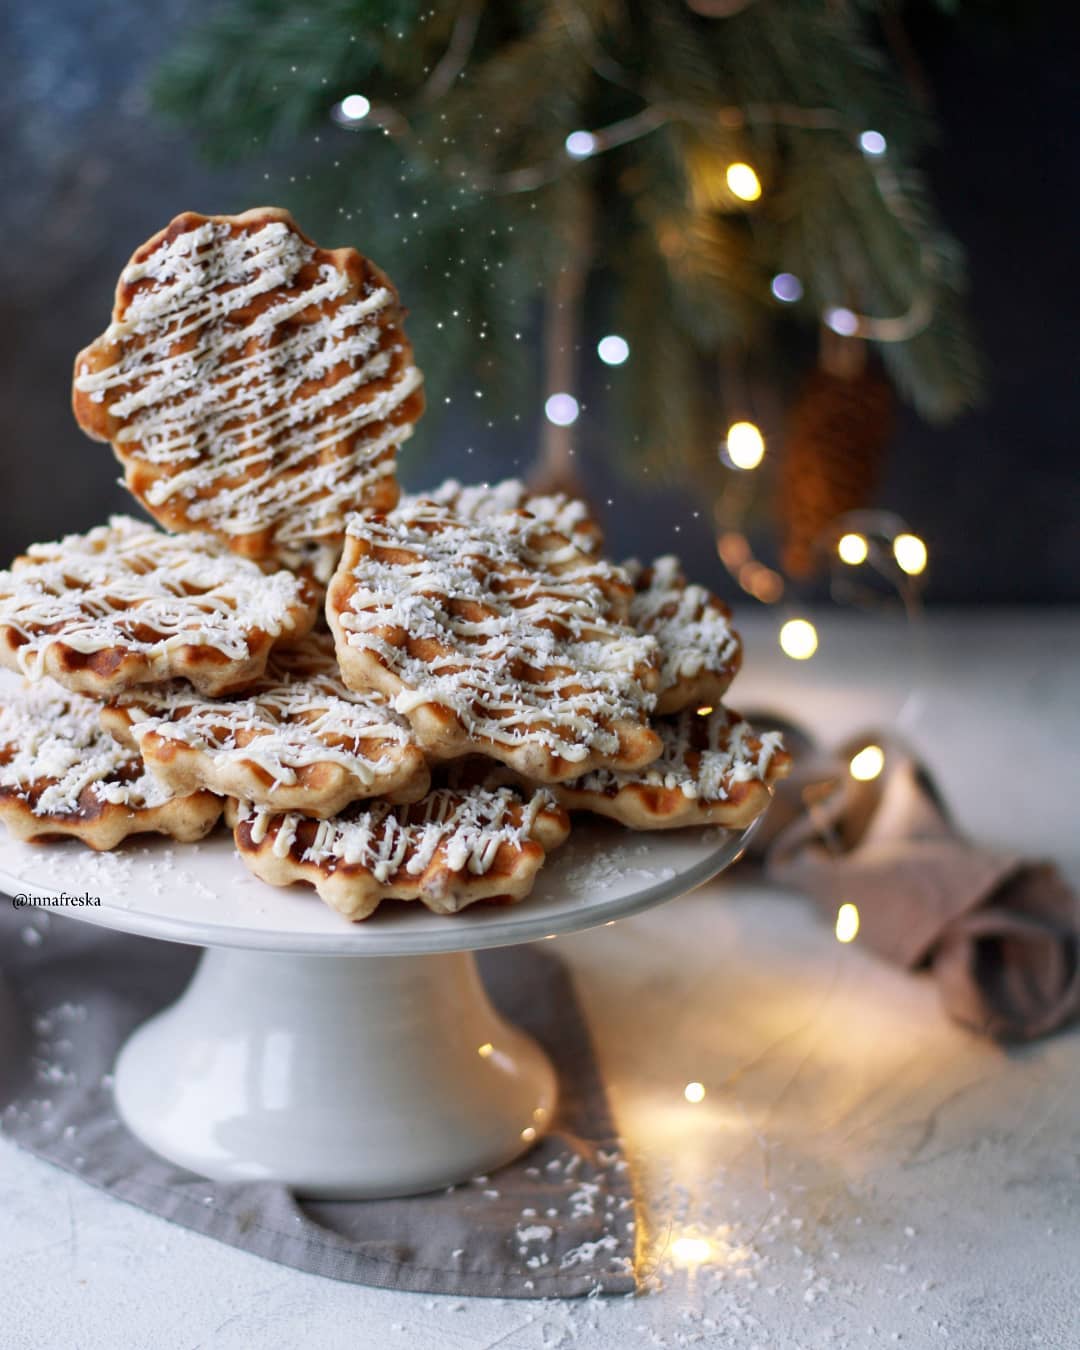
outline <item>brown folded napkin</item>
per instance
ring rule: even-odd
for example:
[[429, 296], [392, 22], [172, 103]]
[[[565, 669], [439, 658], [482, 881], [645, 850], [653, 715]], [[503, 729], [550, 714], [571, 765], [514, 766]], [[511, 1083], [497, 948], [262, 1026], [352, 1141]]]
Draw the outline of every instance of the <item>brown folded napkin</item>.
[[[858, 942], [887, 960], [911, 969], [927, 966], [937, 981], [947, 1013], [967, 1027], [1002, 1040], [1029, 1040], [1058, 1029], [1080, 1013], [1080, 900], [1054, 866], [976, 845], [958, 833], [927, 770], [895, 735], [876, 731], [858, 736], [826, 755], [817, 750], [797, 728], [787, 726], [785, 742], [796, 758], [792, 776], [778, 787], [776, 799], [754, 846], [770, 878], [809, 894], [832, 921], [842, 903], [855, 903], [859, 913]], [[870, 744], [885, 751], [884, 769], [873, 781], [859, 782], [849, 773], [850, 758]]]

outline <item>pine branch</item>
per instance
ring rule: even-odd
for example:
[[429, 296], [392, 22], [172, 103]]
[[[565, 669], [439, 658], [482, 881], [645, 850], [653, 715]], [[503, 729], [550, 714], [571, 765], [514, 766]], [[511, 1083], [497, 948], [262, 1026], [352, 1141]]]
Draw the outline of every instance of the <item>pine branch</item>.
[[[388, 96], [398, 96], [404, 74], [422, 60], [447, 29], [453, 8], [443, 1], [430, 9], [431, 18], [420, 20], [421, 0], [323, 0], [317, 13], [293, 0], [234, 0], [216, 9], [204, 26], [194, 29], [165, 62], [152, 85], [153, 100], [165, 114], [194, 128], [208, 159], [219, 162], [242, 157], [269, 143], [289, 144], [301, 131], [323, 125], [330, 104], [359, 86], [377, 88]], [[409, 43], [393, 38], [396, 32], [409, 33]]]
[[[389, 271], [413, 311], [408, 327], [428, 378], [429, 409], [420, 438], [432, 434], [436, 411], [461, 390], [538, 401], [541, 376], [524, 342], [566, 257], [567, 194], [588, 196], [597, 244], [592, 266], [619, 277], [619, 320], [643, 377], [621, 381], [628, 441], [642, 457], [702, 484], [718, 475], [716, 361], [725, 350], [765, 350], [775, 313], [768, 278], [784, 269], [802, 278], [807, 301], [795, 310], [817, 324], [826, 307], [844, 304], [868, 316], [930, 315], [925, 327], [906, 341], [882, 343], [882, 354], [899, 388], [928, 417], [950, 416], [977, 397], [977, 363], [964, 314], [961, 252], [936, 221], [924, 184], [909, 168], [933, 128], [890, 63], [867, 36], [867, 14], [888, 1], [830, 5], [811, 0], [729, 6], [723, 18], [683, 0], [525, 0], [514, 6], [465, 0], [224, 0], [207, 24], [190, 35], [162, 70], [153, 90], [159, 108], [193, 129], [211, 159], [241, 159], [271, 148], [304, 149], [304, 173], [279, 189], [284, 203], [321, 239], [355, 243]], [[373, 126], [350, 135], [328, 121], [333, 104], [353, 91], [395, 111], [398, 141]], [[570, 130], [628, 127], [627, 136], [586, 162], [574, 163], [562, 148]], [[725, 167], [738, 158], [753, 163], [764, 184], [764, 197], [749, 212], [729, 193]], [[889, 138], [885, 165], [870, 162], [858, 149], [857, 134], [869, 127]]]

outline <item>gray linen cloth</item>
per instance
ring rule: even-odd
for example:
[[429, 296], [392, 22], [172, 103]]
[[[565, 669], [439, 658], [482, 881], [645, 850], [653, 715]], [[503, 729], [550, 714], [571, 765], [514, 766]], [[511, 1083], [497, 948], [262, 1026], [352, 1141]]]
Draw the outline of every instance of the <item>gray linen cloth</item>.
[[482, 954], [481, 972], [498, 1011], [535, 1036], [555, 1063], [562, 1095], [553, 1132], [523, 1158], [495, 1173], [434, 1194], [395, 1200], [307, 1203], [274, 1183], [220, 1184], [204, 1180], [155, 1156], [119, 1122], [112, 1102], [110, 1071], [119, 1046], [134, 1027], [179, 995], [194, 969], [199, 952], [177, 944], [115, 934], [45, 910], [14, 910], [4, 897], [0, 909], [0, 1131], [19, 1145], [119, 1198], [211, 1237], [285, 1265], [342, 1280], [414, 1292], [530, 1298], [633, 1291], [634, 1209], [628, 1168], [619, 1148], [584, 1020], [565, 967], [550, 951], [524, 947]]

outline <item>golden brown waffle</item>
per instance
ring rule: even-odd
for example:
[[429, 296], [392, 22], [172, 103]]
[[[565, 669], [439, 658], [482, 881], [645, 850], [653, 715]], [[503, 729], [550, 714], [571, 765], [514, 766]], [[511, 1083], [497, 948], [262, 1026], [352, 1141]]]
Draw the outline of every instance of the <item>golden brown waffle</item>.
[[566, 536], [580, 552], [591, 557], [599, 556], [603, 548], [603, 533], [598, 523], [591, 517], [586, 503], [565, 493], [539, 494], [531, 492], [520, 479], [508, 479], [492, 484], [464, 485], [455, 479], [448, 479], [433, 491], [402, 496], [399, 509], [408, 514], [420, 500], [425, 499], [450, 507], [459, 518], [471, 521], [489, 519], [511, 510], [524, 510], [552, 529]]
[[238, 557], [211, 535], [173, 537], [129, 517], [114, 516], [107, 525], [48, 544], [35, 544], [0, 577], [0, 662], [35, 680], [49, 674], [67, 689], [106, 698], [138, 685], [183, 677], [205, 694], [216, 695], [246, 687], [263, 672], [271, 648], [279, 641], [301, 638], [313, 625], [317, 598], [309, 582], [284, 570], [268, 575], [254, 562]]
[[696, 825], [712, 825], [735, 829], [746, 828], [768, 806], [771, 785], [790, 771], [790, 757], [782, 748], [779, 732], [757, 733], [735, 713], [722, 707], [703, 714], [690, 710], [654, 723], [665, 747], [659, 759], [642, 770], [631, 772], [596, 771], [553, 789], [566, 809], [585, 810], [609, 817], [637, 830], [665, 829]]
[[356, 689], [378, 689], [411, 721], [420, 744], [438, 759], [482, 752], [541, 782], [559, 781], [602, 766], [635, 768], [657, 757], [661, 743], [646, 723], [657, 674], [655, 643], [605, 616], [625, 612], [632, 592], [621, 570], [585, 557], [562, 536], [522, 513], [509, 512], [487, 521], [462, 521], [447, 507], [421, 500], [409, 514], [351, 519], [341, 563], [328, 589], [327, 611], [345, 684]]
[[731, 608], [704, 587], [688, 583], [677, 558], [667, 554], [647, 568], [632, 560], [624, 565], [634, 581], [636, 592], [630, 611], [630, 624], [640, 633], [655, 636], [661, 652], [661, 677], [656, 707], [657, 714], [673, 713], [685, 708], [719, 704], [741, 664], [742, 650], [739, 636], [731, 626]]
[[414, 365], [395, 288], [381, 271], [352, 248], [327, 251], [314, 246], [284, 210], [260, 207], [238, 216], [181, 215], [137, 250], [119, 278], [110, 328], [76, 357], [73, 402], [76, 419], [89, 436], [111, 443], [125, 470], [127, 487], [171, 531], [204, 530], [219, 534], [239, 553], [262, 558], [312, 544], [339, 543], [349, 510], [387, 510], [396, 502], [395, 453], [423, 410], [422, 377]]
[[264, 676], [242, 695], [216, 700], [204, 698], [181, 682], [135, 691], [101, 710], [102, 724], [120, 741], [138, 748], [150, 772], [174, 794], [205, 788], [282, 811], [295, 810], [314, 817], [330, 817], [356, 799], [383, 796], [398, 802], [418, 800], [431, 785], [426, 760], [407, 721], [392, 710], [382, 695], [349, 691], [341, 681], [330, 634], [312, 634], [300, 645], [273, 653]]
[[355, 803], [330, 820], [316, 821], [295, 813], [275, 813], [230, 802], [228, 813], [240, 857], [254, 874], [270, 884], [284, 886], [299, 881], [309, 883], [330, 906], [354, 921], [368, 918], [384, 899], [418, 900], [437, 914], [453, 914], [480, 900], [517, 901], [528, 893], [547, 852], [565, 840], [570, 822], [545, 789], [523, 794], [508, 787], [473, 789], [437, 788], [415, 804], [393, 806], [383, 801]]
[[0, 697], [0, 818], [15, 837], [37, 843], [68, 836], [76, 837], [95, 850], [110, 850], [129, 835], [154, 831], [188, 843], [203, 838], [220, 818], [223, 800], [206, 791], [174, 797], [147, 772], [137, 752], [120, 746], [99, 726], [99, 704], [47, 682], [33, 688], [4, 690]]

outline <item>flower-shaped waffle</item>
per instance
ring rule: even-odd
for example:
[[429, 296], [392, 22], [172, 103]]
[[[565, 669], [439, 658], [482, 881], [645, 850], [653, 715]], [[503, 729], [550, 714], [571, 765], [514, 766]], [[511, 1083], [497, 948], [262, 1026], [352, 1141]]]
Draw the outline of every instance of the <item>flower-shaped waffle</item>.
[[602, 766], [634, 769], [657, 757], [661, 744], [647, 724], [656, 678], [656, 644], [613, 619], [625, 613], [632, 591], [620, 569], [585, 557], [562, 536], [521, 512], [510, 512], [481, 521], [462, 521], [448, 508], [422, 500], [407, 514], [350, 520], [343, 557], [328, 590], [327, 611], [345, 684], [356, 689], [379, 689], [411, 721], [420, 744], [438, 759], [482, 752], [541, 782], [560, 781]]
[[768, 806], [771, 785], [790, 771], [790, 757], [782, 748], [779, 732], [757, 732], [745, 721], [726, 707], [699, 713], [690, 709], [653, 723], [665, 746], [659, 760], [635, 772], [595, 771], [553, 789], [566, 809], [585, 810], [609, 817], [637, 830], [677, 828], [693, 825], [712, 825], [741, 830], [747, 826]]
[[688, 583], [677, 558], [667, 554], [645, 568], [635, 561], [623, 564], [635, 583], [636, 593], [630, 608], [630, 624], [640, 633], [652, 635], [657, 639], [661, 655], [661, 676], [656, 711], [662, 715], [705, 704], [718, 704], [741, 665], [741, 639], [731, 626], [731, 612], [728, 606], [704, 587]]
[[315, 817], [331, 816], [359, 797], [385, 796], [396, 801], [413, 801], [425, 794], [431, 782], [426, 761], [406, 720], [394, 712], [382, 695], [349, 691], [340, 679], [331, 636], [313, 633], [299, 645], [273, 653], [264, 676], [246, 693], [225, 699], [206, 699], [181, 682], [134, 691], [101, 710], [102, 724], [120, 741], [138, 747], [148, 768], [169, 790], [179, 793], [204, 788], [282, 811], [298, 810]]
[[262, 207], [234, 217], [185, 213], [140, 247], [120, 275], [110, 328], [76, 357], [73, 400], [76, 419], [89, 436], [110, 442], [125, 469], [127, 487], [169, 530], [206, 530], [223, 536], [236, 551], [258, 558], [320, 542], [340, 542], [347, 512], [358, 509], [388, 510], [396, 502], [395, 453], [423, 409], [422, 377], [414, 365], [395, 288], [381, 271], [353, 249], [322, 250], [305, 237], [286, 211]]
[[205, 694], [215, 695], [243, 688], [263, 672], [271, 647], [282, 639], [294, 640], [311, 629], [317, 599], [309, 582], [286, 571], [267, 574], [254, 562], [235, 555], [210, 535], [174, 537], [129, 517], [114, 516], [108, 525], [52, 543], [34, 545], [0, 576], [0, 662], [35, 680], [49, 674], [67, 689], [106, 698], [135, 686], [181, 676]]
[[597, 557], [603, 549], [603, 534], [597, 522], [591, 518], [587, 503], [563, 493], [539, 494], [532, 492], [520, 479], [507, 479], [494, 484], [464, 485], [455, 479], [448, 479], [432, 492], [403, 495], [399, 509], [407, 513], [423, 498], [451, 508], [458, 517], [465, 520], [480, 520], [522, 508], [554, 530], [564, 535], [584, 554]]
[[367, 919], [384, 899], [419, 900], [435, 913], [453, 914], [480, 900], [514, 901], [528, 894], [548, 851], [565, 841], [570, 822], [546, 789], [521, 792], [509, 787], [489, 788], [478, 786], [468, 789], [436, 788], [418, 802], [396, 806], [383, 801], [354, 803], [336, 817], [319, 821], [294, 813], [278, 813], [230, 802], [228, 814], [241, 860], [257, 876], [270, 884], [284, 886], [299, 881], [313, 885], [325, 902], [352, 920]]
[[223, 800], [206, 791], [174, 797], [145, 768], [138, 753], [119, 745], [99, 724], [99, 704], [48, 682], [29, 688], [4, 689], [0, 697], [0, 818], [16, 838], [43, 843], [62, 836], [74, 836], [95, 850], [109, 850], [131, 834], [150, 832], [165, 834], [186, 843], [202, 839], [222, 815]]

